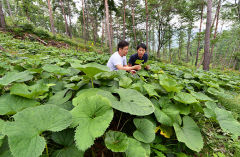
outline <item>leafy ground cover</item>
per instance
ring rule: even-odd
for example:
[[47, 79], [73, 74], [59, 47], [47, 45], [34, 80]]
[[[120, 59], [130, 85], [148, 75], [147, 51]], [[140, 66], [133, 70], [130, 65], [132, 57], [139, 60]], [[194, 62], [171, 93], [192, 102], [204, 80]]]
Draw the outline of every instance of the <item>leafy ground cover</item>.
[[240, 132], [240, 114], [239, 110], [240, 102], [240, 78], [239, 73], [224, 73], [220, 71], [213, 71], [207, 72], [180, 66], [164, 64], [156, 61], [151, 61], [151, 71], [139, 71], [135, 76], [123, 71], [109, 72], [105, 65], [110, 55], [91, 52], [79, 52], [73, 49], [60, 49], [53, 47], [46, 47], [36, 42], [18, 40], [9, 35], [0, 33], [0, 44], [3, 49], [0, 54], [0, 147], [0, 157], [24, 157], [51, 156], [55, 157], [100, 156], [118, 156], [137, 157], [156, 156], [161, 157], [210, 156], [240, 156], [240, 144], [239, 140]]

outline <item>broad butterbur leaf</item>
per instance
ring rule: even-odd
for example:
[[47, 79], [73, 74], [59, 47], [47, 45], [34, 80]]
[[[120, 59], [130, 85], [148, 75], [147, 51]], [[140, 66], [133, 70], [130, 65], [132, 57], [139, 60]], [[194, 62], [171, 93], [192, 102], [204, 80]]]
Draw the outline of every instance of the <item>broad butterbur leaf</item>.
[[80, 90], [77, 94], [77, 98], [76, 96], [73, 100], [73, 105], [75, 106], [79, 106], [77, 105], [81, 104], [81, 101], [84, 101], [85, 97], [97, 95], [101, 95], [101, 96], [106, 98], [110, 100], [111, 104], [112, 103], [118, 99], [114, 97], [110, 92], [97, 88], [89, 88], [91, 89], [86, 89]]
[[153, 85], [149, 84], [144, 84], [143, 86], [144, 88], [147, 92], [150, 98], [151, 97], [155, 97], [153, 96], [157, 97], [160, 97], [156, 91], [155, 92], [155, 87]]
[[126, 76], [122, 77], [121, 77], [119, 82], [119, 86], [124, 88], [128, 88], [132, 82], [131, 78], [130, 78]]
[[159, 80], [161, 81], [159, 81], [161, 86], [168, 92], [178, 92], [183, 88], [176, 82], [177, 81], [173, 79], [168, 77], [165, 75], [159, 75]]
[[137, 129], [133, 134], [134, 137], [138, 140], [145, 143], [151, 143], [155, 138], [155, 127], [154, 125], [150, 120], [146, 119], [137, 119], [137, 118], [133, 120], [134, 124], [135, 125]]
[[133, 115], [144, 116], [144, 115], [148, 115], [154, 112], [154, 107], [151, 101], [142, 95], [142, 94], [135, 90], [131, 89], [117, 89], [114, 91], [120, 95], [120, 101], [115, 101], [112, 105], [112, 107], [123, 112], [129, 113]]
[[196, 92], [192, 91], [191, 94], [192, 95], [198, 100], [201, 101], [205, 102], [206, 101], [213, 101], [213, 99], [212, 99], [206, 95], [200, 92]]
[[201, 135], [200, 130], [197, 125], [191, 117], [187, 116], [186, 116], [184, 117], [183, 118], [183, 125], [182, 127], [180, 126], [176, 123], [173, 124], [174, 128], [178, 141], [185, 143], [188, 148], [197, 152], [201, 151], [201, 150], [203, 147], [203, 139]]
[[63, 146], [63, 148], [61, 149], [55, 150], [52, 155], [52, 157], [83, 157], [85, 153], [79, 150], [78, 150], [74, 143], [74, 133], [73, 129], [66, 129], [60, 132], [54, 132], [51, 137], [53, 141]]
[[107, 148], [114, 152], [125, 152], [128, 146], [128, 138], [126, 134], [121, 132], [115, 131], [111, 131], [111, 130], [107, 132], [105, 138], [105, 144]]
[[218, 121], [220, 125], [224, 132], [225, 131], [231, 133], [237, 136], [240, 136], [240, 123], [236, 120], [234, 118], [232, 114], [228, 111], [223, 109], [217, 108], [215, 108], [215, 113]]
[[92, 77], [101, 72], [105, 72], [109, 71], [108, 67], [106, 66], [95, 63], [90, 63], [83, 65], [81, 65], [77, 63], [71, 63], [71, 66], [74, 68], [78, 69], [82, 71], [88, 76], [92, 78]]
[[39, 102], [35, 101], [36, 100], [29, 99], [14, 95], [7, 94], [0, 96], [0, 115], [11, 115], [16, 113], [26, 108], [35, 106], [39, 105]]
[[182, 103], [187, 104], [189, 104], [198, 103], [198, 102], [191, 94], [183, 92], [178, 92], [180, 93], [177, 93], [174, 97], [175, 100]]
[[17, 83], [12, 86], [10, 90], [10, 94], [15, 95], [21, 96], [26, 98], [33, 99], [37, 98], [41, 95], [42, 95], [48, 91], [49, 90], [49, 86], [46, 85], [48, 84], [41, 83], [37, 83], [31, 86], [26, 86], [28, 85], [24, 84]]
[[113, 116], [113, 110], [112, 110], [110, 101], [106, 98], [99, 95], [95, 95], [93, 96], [84, 98], [82, 99], [80, 104], [75, 107], [71, 112], [73, 117], [73, 122], [72, 126], [77, 126], [77, 128], [75, 132], [75, 139], [77, 147], [81, 150], [84, 151], [91, 146], [94, 142], [95, 138], [102, 136], [112, 120]]
[[48, 102], [46, 103], [48, 104], [61, 105], [67, 102], [72, 96], [72, 91], [70, 91], [66, 89], [67, 90], [63, 90], [56, 93], [52, 96], [50, 98]]
[[174, 108], [168, 108], [160, 109], [160, 107], [155, 104], [155, 109], [154, 114], [158, 122], [165, 125], [169, 126], [173, 126], [174, 123], [179, 123], [177, 124], [181, 125], [181, 118], [179, 112], [179, 111]]
[[146, 157], [147, 154], [146, 151], [139, 141], [136, 140], [132, 138], [129, 138], [129, 144], [127, 150], [125, 151], [126, 157]]
[[10, 149], [14, 157], [37, 157], [41, 155], [43, 151], [46, 144], [44, 137], [39, 136], [42, 132], [47, 131], [60, 131], [64, 129], [70, 125], [72, 120], [70, 112], [53, 105], [45, 105], [41, 106], [28, 108], [18, 113], [13, 116], [15, 120], [14, 122], [7, 122], [4, 126], [3, 133], [7, 135], [9, 139], [9, 143]]
[[32, 76], [28, 71], [23, 71], [25, 72], [9, 72], [4, 76], [1, 78], [0, 79], [0, 85], [6, 86], [7, 85], [13, 82], [18, 81], [22, 82], [30, 80], [33, 78], [33, 74]]
[[42, 69], [48, 72], [53, 73], [59, 75], [66, 75], [71, 74], [71, 71], [67, 69], [62, 68], [56, 65], [48, 64], [47, 64], [43, 66]]

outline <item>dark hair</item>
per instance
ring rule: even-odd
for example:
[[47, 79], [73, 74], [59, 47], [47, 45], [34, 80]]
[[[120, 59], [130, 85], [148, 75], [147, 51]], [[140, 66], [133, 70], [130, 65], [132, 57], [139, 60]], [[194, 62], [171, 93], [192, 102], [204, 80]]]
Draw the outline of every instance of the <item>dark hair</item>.
[[129, 43], [127, 41], [123, 40], [118, 43], [118, 46], [117, 50], [119, 50], [119, 48], [123, 48], [122, 49], [127, 46], [129, 46]]
[[140, 48], [142, 48], [146, 50], [147, 50], [147, 48], [145, 44], [143, 43], [142, 43], [137, 46], [137, 50]]

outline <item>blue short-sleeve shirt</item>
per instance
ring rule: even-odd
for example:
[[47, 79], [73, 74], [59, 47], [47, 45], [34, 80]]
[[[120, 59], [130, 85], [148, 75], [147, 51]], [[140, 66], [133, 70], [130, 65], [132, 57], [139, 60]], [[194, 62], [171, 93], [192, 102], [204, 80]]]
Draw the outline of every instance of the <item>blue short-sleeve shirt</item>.
[[136, 53], [132, 55], [131, 56], [129, 60], [129, 64], [133, 65], [131, 66], [138, 65], [135, 63], [136, 61], [137, 60], [144, 60], [143, 63], [146, 63], [148, 59], [148, 57], [147, 53], [144, 54], [142, 58], [142, 59], [139, 58], [137, 53]]

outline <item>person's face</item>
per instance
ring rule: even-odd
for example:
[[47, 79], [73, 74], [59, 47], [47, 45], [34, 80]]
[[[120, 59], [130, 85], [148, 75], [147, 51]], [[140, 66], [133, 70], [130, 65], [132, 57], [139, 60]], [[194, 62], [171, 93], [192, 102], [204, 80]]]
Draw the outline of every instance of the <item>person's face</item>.
[[122, 48], [119, 48], [120, 55], [122, 56], [126, 56], [128, 52], [128, 46], [126, 46]]
[[144, 48], [140, 47], [137, 51], [139, 59], [140, 58], [142, 58], [146, 50]]

